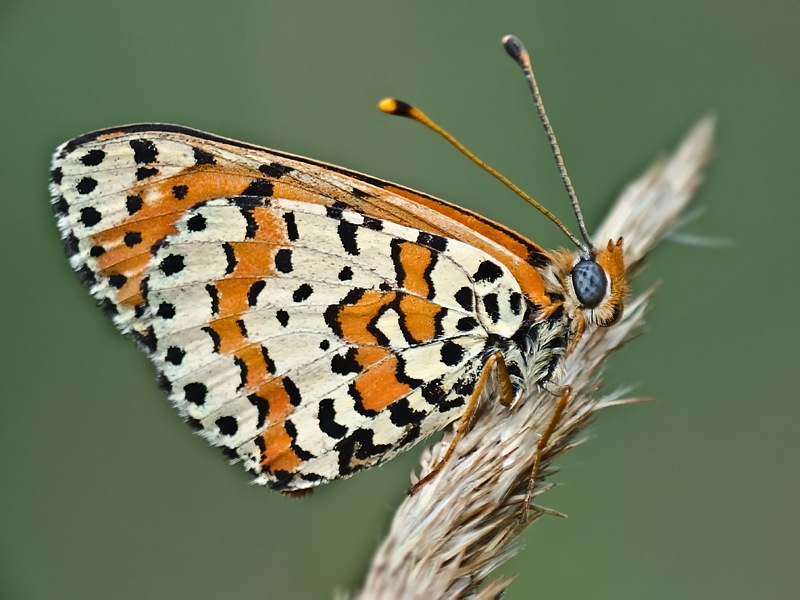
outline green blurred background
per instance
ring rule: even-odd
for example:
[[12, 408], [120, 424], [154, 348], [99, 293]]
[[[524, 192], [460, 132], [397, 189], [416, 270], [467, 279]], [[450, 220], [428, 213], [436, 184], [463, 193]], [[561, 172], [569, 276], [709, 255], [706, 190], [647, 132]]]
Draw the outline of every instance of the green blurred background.
[[503, 572], [520, 574], [507, 598], [787, 598], [800, 596], [798, 325], [798, 262], [793, 256], [800, 214], [798, 33], [800, 6], [795, 0], [618, 1], [380, 2], [47, 1], [0, 3], [0, 68], [2, 219], [2, 398], [0, 406], [0, 598], [331, 598], [335, 590], [355, 589], [405, 490], [419, 450], [344, 482], [334, 483], [299, 501], [255, 487], [182, 424], [156, 384], [150, 363], [96, 308], [65, 262], [49, 207], [46, 187], [49, 155], [59, 142], [92, 129], [138, 121], [174, 122], [351, 167], [450, 199], [511, 225], [547, 247], [565, 243], [558, 230], [420, 126], [380, 114], [373, 105], [391, 94], [417, 103], [481, 155], [570, 222], [564, 193], [519, 71], [500, 48], [499, 37], [511, 31], [527, 41], [544, 96], [589, 222], [596, 225], [619, 190], [659, 155], [671, 150], [694, 121], [710, 111], [719, 117], [719, 151], [695, 205], [706, 211], [685, 230], [731, 242], [726, 247], [710, 248], [667, 243], [657, 251], [639, 287], [661, 281], [646, 333], [614, 357], [608, 368], [610, 386], [630, 385], [658, 402], [607, 411], [591, 430], [591, 440], [561, 461], [560, 486], [543, 500], [570, 519], [546, 518], [524, 536], [524, 550]]

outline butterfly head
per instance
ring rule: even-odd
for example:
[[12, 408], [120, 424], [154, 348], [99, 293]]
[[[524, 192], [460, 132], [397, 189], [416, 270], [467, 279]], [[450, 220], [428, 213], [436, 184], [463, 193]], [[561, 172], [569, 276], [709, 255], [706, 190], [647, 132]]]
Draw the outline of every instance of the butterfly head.
[[622, 314], [625, 296], [629, 290], [625, 274], [622, 237], [615, 243], [610, 239], [605, 249], [585, 255], [579, 254], [570, 254], [571, 265], [563, 265], [561, 283], [566, 293], [566, 307], [570, 313], [580, 312], [585, 322], [600, 326], [609, 326], [618, 321]]

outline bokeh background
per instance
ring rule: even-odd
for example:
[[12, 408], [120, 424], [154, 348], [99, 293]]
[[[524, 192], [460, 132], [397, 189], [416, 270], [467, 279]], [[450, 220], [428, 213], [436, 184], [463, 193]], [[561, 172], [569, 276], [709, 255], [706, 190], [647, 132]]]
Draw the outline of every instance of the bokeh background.
[[373, 106], [385, 94], [415, 102], [571, 224], [566, 198], [519, 71], [500, 48], [499, 37], [511, 31], [527, 41], [542, 90], [589, 222], [596, 225], [617, 192], [659, 155], [671, 150], [694, 121], [710, 111], [719, 117], [718, 153], [695, 205], [705, 211], [684, 231], [724, 242], [719, 248], [667, 243], [657, 251], [639, 287], [661, 281], [646, 333], [609, 362], [609, 386], [631, 385], [657, 402], [607, 411], [591, 430], [591, 440], [561, 461], [560, 486], [543, 500], [570, 519], [546, 518], [523, 537], [524, 550], [503, 571], [519, 575], [507, 598], [787, 598], [800, 596], [800, 440], [797, 229], [800, 218], [800, 79], [797, 66], [800, 4], [791, 0], [751, 0], [422, 2], [278, 1], [0, 2], [0, 146], [2, 370], [0, 400], [0, 597], [14, 599], [81, 598], [331, 598], [335, 591], [356, 588], [406, 486], [419, 450], [344, 482], [334, 483], [299, 501], [256, 487], [183, 425], [159, 390], [149, 361], [96, 308], [65, 262], [49, 207], [46, 187], [49, 155], [59, 142], [92, 129], [138, 121], [174, 122], [348, 166], [456, 201], [507, 224], [548, 247], [565, 243], [555, 227], [418, 125], [381, 115]]

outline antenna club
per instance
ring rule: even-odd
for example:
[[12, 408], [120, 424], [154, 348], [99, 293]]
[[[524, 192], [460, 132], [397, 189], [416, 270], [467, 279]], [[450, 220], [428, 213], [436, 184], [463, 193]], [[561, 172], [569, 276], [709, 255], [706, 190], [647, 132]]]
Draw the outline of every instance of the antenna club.
[[523, 65], [529, 61], [529, 57], [526, 49], [520, 39], [513, 35], [507, 35], [502, 38], [503, 46], [506, 51], [518, 64]]
[[378, 107], [382, 112], [393, 115], [412, 118], [412, 114], [415, 110], [413, 106], [403, 101], [393, 98], [388, 97], [383, 99], [378, 103]]

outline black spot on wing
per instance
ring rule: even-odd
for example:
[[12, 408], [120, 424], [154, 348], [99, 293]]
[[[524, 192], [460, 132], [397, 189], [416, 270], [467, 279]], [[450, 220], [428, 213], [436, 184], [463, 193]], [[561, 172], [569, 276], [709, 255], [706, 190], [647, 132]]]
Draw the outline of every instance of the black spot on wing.
[[115, 273], [108, 278], [108, 282], [110, 286], [116, 289], [120, 289], [124, 286], [128, 279], [124, 274], [119, 273]]
[[284, 376], [281, 380], [283, 386], [289, 398], [290, 404], [296, 407], [301, 403], [302, 399], [300, 392], [295, 383], [288, 376]]
[[264, 426], [269, 415], [270, 409], [269, 401], [256, 394], [252, 394], [248, 396], [249, 402], [255, 407], [257, 408], [258, 414], [258, 422], [257, 426], [259, 429]]
[[514, 315], [519, 315], [522, 310], [522, 295], [518, 292], [513, 292], [510, 296], [509, 302], [511, 310]]
[[176, 312], [175, 307], [173, 304], [166, 302], [161, 302], [158, 307], [155, 313], [157, 317], [162, 319], [169, 320], [175, 316]]
[[423, 385], [420, 390], [423, 399], [429, 404], [433, 406], [437, 406], [445, 392], [441, 385], [442, 379], [438, 377], [438, 379], [430, 381]]
[[188, 193], [188, 185], [175, 185], [172, 189], [172, 194], [176, 199], [181, 200], [185, 198]]
[[202, 406], [205, 402], [208, 391], [207, 387], [203, 384], [198, 382], [190, 383], [184, 386], [184, 400], [197, 406]]
[[175, 346], [171, 346], [166, 351], [164, 360], [169, 363], [177, 366], [180, 365], [185, 357], [186, 353], [183, 349]]
[[396, 238], [391, 240], [390, 245], [390, 255], [394, 267], [396, 283], [398, 287], [404, 287], [407, 274], [401, 258], [401, 250], [403, 242], [404, 241]]
[[494, 323], [498, 323], [500, 319], [500, 311], [498, 297], [496, 293], [486, 294], [482, 299], [484, 309], [492, 321]]
[[252, 307], [257, 305], [258, 297], [261, 292], [266, 286], [266, 282], [263, 280], [258, 280], [251, 285], [247, 293], [248, 305]]
[[196, 165], [211, 165], [216, 163], [214, 156], [210, 153], [202, 149], [193, 146], [193, 152], [194, 160]]
[[95, 207], [89, 206], [81, 209], [80, 214], [80, 221], [84, 227], [91, 227], [98, 224], [102, 219], [102, 215]]
[[254, 239], [259, 228], [257, 221], [253, 213], [253, 207], [243, 207], [240, 208], [240, 212], [246, 223], [245, 239]]
[[128, 247], [131, 248], [141, 243], [142, 241], [142, 236], [140, 232], [129, 231], [124, 235], [123, 240], [124, 244]]
[[213, 348], [213, 353], [219, 353], [221, 341], [220, 335], [216, 331], [213, 327], [207, 326], [201, 328], [201, 331], [205, 332], [210, 338], [212, 342]]
[[268, 351], [267, 346], [260, 346], [262, 358], [264, 362], [266, 370], [269, 374], [273, 374], [276, 372], [276, 368], [274, 362], [271, 358]]
[[365, 328], [369, 333], [373, 335], [380, 346], [390, 346], [390, 339], [385, 333], [378, 328], [378, 324], [385, 313], [389, 310], [395, 310], [399, 315], [398, 307], [399, 297], [392, 302], [385, 304], [379, 308], [375, 315], [367, 324]]
[[404, 427], [409, 425], [421, 423], [428, 413], [425, 411], [412, 409], [409, 402], [408, 398], [401, 398], [388, 406], [391, 422], [398, 427]]
[[447, 248], [447, 239], [441, 236], [422, 231], [421, 230], [417, 238], [417, 243], [437, 251], [442, 252]]
[[90, 286], [97, 284], [97, 279], [94, 273], [88, 265], [84, 264], [76, 272], [80, 280], [81, 281]]
[[357, 238], [358, 226], [345, 220], [340, 220], [337, 230], [338, 235], [343, 248], [350, 255], [356, 256], [360, 253], [357, 242]]
[[240, 371], [240, 382], [237, 387], [237, 391], [239, 391], [245, 387], [247, 383], [248, 372], [249, 370], [245, 361], [241, 358], [237, 356], [233, 356], [233, 361], [234, 363]]
[[473, 279], [477, 282], [486, 281], [491, 283], [500, 278], [503, 274], [502, 269], [495, 263], [491, 261], [485, 260], [479, 266], [477, 270], [473, 275]]
[[294, 291], [292, 297], [293, 301], [298, 303], [303, 302], [311, 296], [313, 292], [313, 288], [307, 283], [303, 283]]
[[441, 346], [440, 353], [442, 364], [453, 367], [458, 365], [462, 360], [466, 352], [462, 346], [452, 341], [447, 341]]
[[236, 324], [239, 330], [242, 337], [246, 339], [248, 337], [248, 333], [244, 320], [240, 319], [236, 319]]
[[282, 327], [287, 327], [289, 322], [289, 313], [282, 309], [279, 309], [276, 313], [276, 318]]
[[469, 287], [461, 287], [454, 295], [454, 298], [459, 305], [466, 311], [471, 312], [474, 310], [474, 297], [473, 290]]
[[397, 381], [408, 386], [413, 389], [420, 387], [425, 383], [424, 380], [416, 379], [409, 374], [406, 369], [407, 362], [401, 355], [397, 355], [396, 358], [397, 364], [395, 374]]
[[336, 422], [336, 413], [333, 399], [326, 398], [320, 401], [317, 415], [320, 429], [324, 433], [330, 437], [336, 439], [340, 439], [346, 435], [348, 431], [347, 427]]
[[344, 354], [336, 354], [331, 359], [331, 371], [339, 375], [346, 375], [359, 373], [364, 370], [356, 358], [357, 354], [357, 348], [349, 348]]
[[464, 317], [459, 319], [455, 327], [460, 331], [464, 332], [468, 332], [478, 327], [478, 321], [472, 317]]
[[225, 272], [228, 276], [233, 273], [238, 263], [233, 246], [230, 243], [226, 242], [222, 244], [222, 246], [226, 259], [226, 268]]
[[383, 231], [383, 223], [378, 219], [364, 215], [363, 220], [362, 227], [375, 231]]
[[171, 276], [180, 272], [185, 268], [184, 257], [178, 254], [171, 254], [162, 260], [159, 266], [160, 269], [165, 276]]
[[207, 224], [207, 220], [203, 215], [198, 213], [189, 218], [187, 222], [187, 228], [189, 232], [197, 232], [205, 230]]
[[287, 248], [282, 248], [275, 253], [275, 266], [278, 271], [282, 273], [289, 273], [293, 271], [292, 258], [292, 251]]
[[272, 163], [270, 164], [263, 164], [259, 166], [259, 171], [263, 174], [269, 177], [275, 178], [277, 179], [295, 170], [291, 167], [277, 163]]
[[315, 458], [315, 455], [299, 446], [297, 443], [297, 429], [291, 419], [284, 420], [284, 429], [291, 439], [290, 445], [295, 454], [303, 461], [307, 461]]
[[144, 331], [138, 332], [133, 332], [132, 335], [133, 339], [145, 349], [149, 353], [156, 352], [158, 340], [152, 327], [148, 327]]
[[96, 166], [100, 164], [105, 158], [106, 154], [103, 150], [97, 149], [92, 149], [80, 158], [81, 163], [86, 166]]
[[299, 237], [299, 235], [297, 227], [294, 213], [290, 212], [283, 213], [283, 218], [286, 225], [287, 233], [287, 237], [289, 241], [296, 241]]
[[155, 175], [159, 173], [158, 169], [154, 167], [139, 167], [135, 173], [136, 178], [140, 181], [146, 179]]
[[148, 164], [153, 163], [157, 160], [158, 152], [157, 148], [152, 141], [145, 139], [135, 139], [130, 141], [130, 146], [134, 152], [134, 161], [138, 164]]
[[436, 253], [431, 253], [429, 261], [423, 272], [423, 280], [426, 282], [428, 290], [426, 296], [427, 300], [431, 300], [435, 297], [436, 291], [432, 277], [432, 273], [439, 259], [439, 255]]
[[215, 422], [220, 434], [224, 436], [231, 436], [237, 433], [238, 429], [238, 422], [235, 417], [228, 415], [217, 418]]
[[126, 208], [130, 216], [138, 212], [143, 206], [143, 202], [142, 198], [138, 195], [128, 195], [126, 198]]
[[209, 296], [211, 301], [211, 311], [213, 315], [217, 315], [219, 312], [219, 291], [215, 284], [208, 284], [204, 287]]
[[97, 187], [98, 183], [94, 178], [88, 177], [83, 177], [76, 185], [76, 189], [80, 195], [85, 195], [90, 193]]
[[273, 192], [273, 186], [270, 181], [263, 179], [254, 179], [241, 193], [241, 195], [252, 196], [271, 196]]

